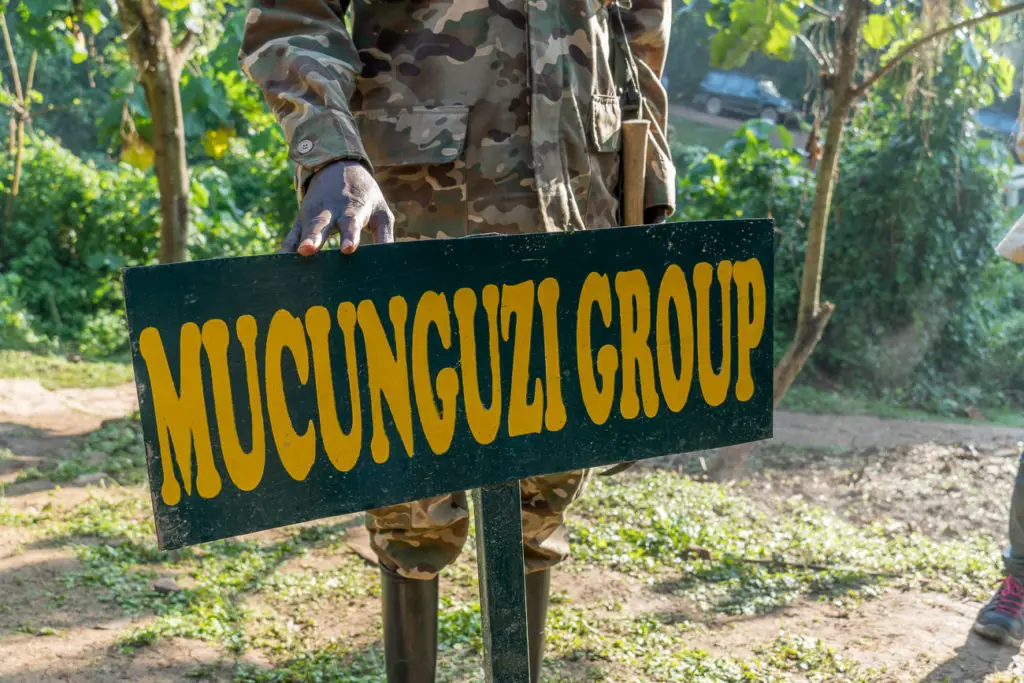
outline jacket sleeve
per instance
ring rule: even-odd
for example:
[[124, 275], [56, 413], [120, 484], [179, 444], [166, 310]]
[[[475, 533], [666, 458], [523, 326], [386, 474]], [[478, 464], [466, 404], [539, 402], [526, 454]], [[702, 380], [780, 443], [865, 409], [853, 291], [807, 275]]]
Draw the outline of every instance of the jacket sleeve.
[[671, 28], [672, 0], [632, 0], [622, 3], [621, 13], [626, 35], [639, 72], [639, 85], [641, 93], [643, 117], [651, 123], [648, 142], [645, 196], [644, 208], [667, 207], [674, 213], [676, 202], [675, 170], [670, 151], [667, 135], [668, 98], [661, 81], [666, 59]]
[[362, 64], [343, 19], [350, 0], [253, 0], [248, 13], [238, 61], [245, 75], [261, 88], [268, 104], [282, 129], [289, 148], [289, 158], [296, 164], [296, 185], [300, 196], [313, 173], [331, 162], [348, 159], [370, 165], [348, 104]]

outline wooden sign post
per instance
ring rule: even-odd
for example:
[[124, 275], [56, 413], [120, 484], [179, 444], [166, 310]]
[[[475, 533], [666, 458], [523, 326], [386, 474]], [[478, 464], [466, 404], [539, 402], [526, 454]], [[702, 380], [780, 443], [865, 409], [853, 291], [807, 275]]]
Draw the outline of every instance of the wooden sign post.
[[580, 232], [410, 242], [366, 247], [347, 257], [334, 250], [307, 259], [292, 254], [211, 260], [126, 269], [123, 283], [159, 546], [167, 549], [474, 488], [487, 681], [521, 683], [529, 680], [518, 479], [765, 439], [772, 435], [772, 326], [773, 232], [770, 220], [682, 223]]

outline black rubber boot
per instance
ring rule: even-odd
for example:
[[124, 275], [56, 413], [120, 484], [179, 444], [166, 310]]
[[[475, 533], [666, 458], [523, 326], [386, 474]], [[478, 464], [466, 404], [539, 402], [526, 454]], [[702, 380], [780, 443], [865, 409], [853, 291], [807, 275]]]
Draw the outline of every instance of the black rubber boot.
[[436, 577], [431, 580], [406, 579], [381, 564], [382, 590], [382, 608], [384, 632], [384, 643], [387, 683], [434, 683], [436, 670], [438, 599], [438, 582]]
[[526, 595], [528, 638], [531, 683], [539, 683], [544, 651], [546, 618], [549, 598], [551, 569], [526, 574]]

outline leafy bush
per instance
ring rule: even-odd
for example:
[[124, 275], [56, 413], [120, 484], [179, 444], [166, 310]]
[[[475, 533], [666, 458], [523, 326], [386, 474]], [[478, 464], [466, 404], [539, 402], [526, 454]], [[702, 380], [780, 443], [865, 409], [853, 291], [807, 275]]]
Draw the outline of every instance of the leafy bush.
[[[828, 235], [822, 292], [838, 307], [808, 368], [847, 386], [917, 407], [951, 413], [969, 405], [990, 405], [1011, 398], [1023, 400], [1024, 272], [996, 257], [992, 246], [1006, 227], [1001, 190], [1007, 168], [1004, 152], [975, 135], [970, 124], [970, 109], [986, 99], [984, 79], [958, 56], [955, 46], [931, 86], [935, 99], [908, 114], [899, 82], [877, 91], [847, 129]], [[777, 226], [775, 293], [776, 353], [782, 353], [793, 333], [814, 182], [797, 153], [769, 146], [765, 124], [752, 122], [741, 128], [720, 154], [709, 154], [680, 180], [680, 218], [774, 217]]]
[[18, 291], [21, 279], [16, 273], [0, 273], [0, 347], [8, 349], [23, 350], [38, 346], [44, 341], [36, 335], [33, 329], [31, 316], [26, 312], [24, 305], [20, 299]]
[[792, 335], [805, 242], [804, 223], [809, 214], [813, 190], [813, 179], [798, 153], [790, 147], [772, 147], [770, 137], [778, 128], [757, 119], [741, 126], [719, 154], [707, 154], [680, 177], [677, 220], [758, 218], [770, 217], [776, 220], [775, 309], [775, 347], [777, 354], [781, 354]]
[[968, 66], [954, 44], [931, 85], [936, 100], [918, 103], [908, 115], [901, 91], [892, 86], [878, 91], [850, 128], [841, 164], [824, 270], [823, 291], [837, 303], [837, 312], [826, 331], [815, 365], [844, 383], [893, 397], [911, 405], [944, 412], [1001, 400], [996, 394], [1011, 386], [1005, 383], [1006, 360], [993, 345], [1007, 316], [1021, 310], [1019, 269], [997, 258], [992, 246], [1006, 228], [1001, 193], [1009, 161], [1003, 150], [973, 133], [970, 109], [992, 98], [982, 73]]
[[[6, 273], [0, 273], [0, 346], [21, 347], [38, 344], [42, 338], [56, 340], [89, 356], [103, 357], [126, 346], [120, 268], [152, 263], [157, 255], [160, 218], [156, 179], [127, 165], [103, 165], [80, 159], [53, 140], [40, 135], [27, 146], [19, 196], [11, 226], [1, 226], [10, 257]], [[282, 216], [294, 213], [295, 199], [285, 161], [267, 152], [250, 157], [240, 142], [222, 165], [193, 168], [191, 188], [191, 258], [245, 255], [274, 252], [285, 227]], [[0, 159], [0, 193], [6, 193], [12, 162], [7, 156]], [[234, 187], [230, 172], [236, 172], [240, 191]], [[262, 194], [257, 179], [263, 178]]]
[[[27, 147], [19, 197], [11, 226], [4, 226], [5, 243], [10, 257], [7, 268], [21, 279], [17, 297], [30, 317], [32, 329], [39, 335], [77, 342], [87, 328], [94, 328], [87, 336], [90, 347], [107, 335], [99, 334], [92, 319], [98, 313], [120, 309], [122, 301], [119, 279], [119, 268], [149, 262], [156, 251], [159, 207], [155, 180], [127, 166], [101, 169], [91, 162], [85, 162], [52, 140], [40, 136]], [[11, 159], [0, 159], [0, 179], [9, 177]], [[91, 348], [94, 352], [115, 350]]]

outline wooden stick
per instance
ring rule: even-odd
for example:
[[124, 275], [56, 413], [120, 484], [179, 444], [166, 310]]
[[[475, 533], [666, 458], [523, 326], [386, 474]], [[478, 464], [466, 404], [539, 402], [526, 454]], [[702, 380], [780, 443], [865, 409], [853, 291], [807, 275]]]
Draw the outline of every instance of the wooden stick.
[[644, 120], [624, 121], [622, 130], [623, 140], [623, 208], [624, 226], [643, 225], [643, 217], [647, 147], [647, 141], [649, 122]]

